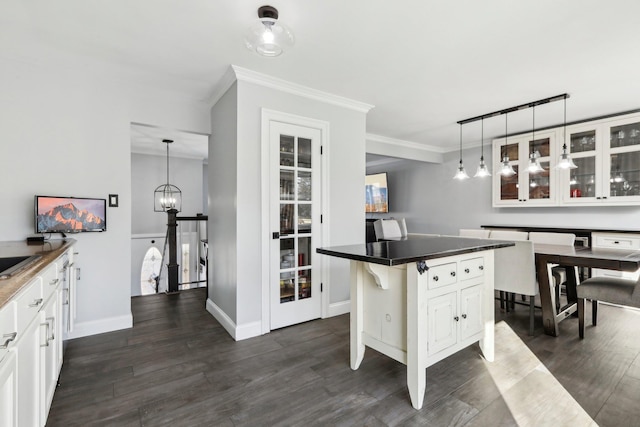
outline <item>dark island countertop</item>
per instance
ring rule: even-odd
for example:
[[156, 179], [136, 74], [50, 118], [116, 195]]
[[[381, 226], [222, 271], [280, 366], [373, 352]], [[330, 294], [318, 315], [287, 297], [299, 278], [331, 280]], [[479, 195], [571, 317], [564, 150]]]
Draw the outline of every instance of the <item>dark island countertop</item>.
[[339, 246], [317, 249], [317, 253], [353, 260], [374, 263], [388, 266], [392, 266], [474, 252], [496, 249], [515, 245], [509, 241], [441, 236], [413, 236], [402, 240], [374, 242], [363, 244]]

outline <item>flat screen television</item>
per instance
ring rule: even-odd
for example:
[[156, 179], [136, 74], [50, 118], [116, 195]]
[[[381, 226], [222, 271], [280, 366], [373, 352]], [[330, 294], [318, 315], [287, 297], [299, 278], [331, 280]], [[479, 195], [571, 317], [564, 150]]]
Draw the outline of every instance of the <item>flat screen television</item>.
[[106, 231], [106, 199], [102, 199], [69, 197], [35, 196], [35, 233], [66, 233], [89, 232], [97, 232]]
[[379, 173], [377, 174], [366, 175], [365, 180], [365, 195], [366, 197], [365, 202], [365, 213], [372, 213], [376, 212], [381, 213], [389, 213], [388, 201], [387, 173]]

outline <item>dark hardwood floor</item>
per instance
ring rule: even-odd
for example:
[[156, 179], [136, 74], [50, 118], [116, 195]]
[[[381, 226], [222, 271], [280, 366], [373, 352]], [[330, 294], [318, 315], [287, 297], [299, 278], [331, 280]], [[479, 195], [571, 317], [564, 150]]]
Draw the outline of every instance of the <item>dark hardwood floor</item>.
[[69, 341], [58, 387], [49, 416], [47, 426], [103, 425], [126, 426], [304, 426], [327, 425], [384, 426], [407, 425], [434, 426], [563, 426], [567, 425], [640, 426], [640, 312], [601, 305], [598, 326], [593, 328], [588, 320], [584, 340], [578, 340], [577, 319], [571, 318], [560, 323], [560, 338], [544, 336], [540, 324], [532, 337], [528, 336], [528, 307], [518, 306], [515, 312], [505, 313], [496, 308], [496, 361], [488, 364], [481, 358], [476, 344], [428, 368], [425, 406], [418, 412], [411, 407], [406, 386], [406, 367], [368, 348], [360, 370], [349, 369], [349, 315], [301, 324], [235, 343], [205, 308], [206, 289], [196, 289], [176, 295], [157, 295], [132, 298], [134, 328]]

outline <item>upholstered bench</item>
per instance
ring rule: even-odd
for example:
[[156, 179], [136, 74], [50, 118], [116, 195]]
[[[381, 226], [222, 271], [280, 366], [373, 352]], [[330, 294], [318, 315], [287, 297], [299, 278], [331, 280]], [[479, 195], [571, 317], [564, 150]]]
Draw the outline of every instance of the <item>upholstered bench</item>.
[[596, 277], [585, 280], [577, 286], [579, 329], [579, 337], [584, 339], [584, 329], [585, 299], [592, 299], [592, 325], [597, 326], [597, 311], [598, 301], [602, 301], [625, 306], [630, 306], [640, 308], [640, 280], [636, 281], [632, 280], [606, 277]]

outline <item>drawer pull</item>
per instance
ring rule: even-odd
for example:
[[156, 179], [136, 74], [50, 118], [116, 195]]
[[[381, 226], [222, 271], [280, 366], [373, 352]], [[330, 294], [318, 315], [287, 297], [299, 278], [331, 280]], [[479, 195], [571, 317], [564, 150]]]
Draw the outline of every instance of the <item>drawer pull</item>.
[[454, 319], [456, 322], [459, 321], [459, 317], [457, 316], [455, 316]]
[[483, 265], [481, 265], [477, 268], [480, 268], [478, 269], [482, 271], [484, 269]]
[[17, 332], [13, 332], [13, 333], [3, 335], [3, 339], [6, 339], [4, 343], [5, 344], [0, 345], [0, 349], [7, 349], [8, 346], [10, 342], [14, 341], [17, 335]]
[[462, 318], [465, 319], [467, 318], [467, 315], [466, 314], [462, 314]]
[[465, 273], [469, 274], [470, 273], [470, 269], [469, 268], [465, 268]]
[[47, 323], [42, 323], [39, 325], [47, 327], [46, 328], [45, 333], [45, 344], [40, 344], [40, 347], [47, 347], [49, 346], [50, 338], [49, 336], [50, 326], [49, 322], [45, 322]]
[[450, 274], [453, 278], [454, 277], [456, 276], [456, 272], [455, 271], [451, 271]]
[[36, 307], [40, 305], [43, 301], [42, 297], [37, 299], [35, 299], [33, 303], [29, 304], [29, 307]]
[[51, 280], [49, 283], [49, 285], [54, 286], [52, 285], [56, 285], [59, 281], [59, 279], [58, 278]]
[[437, 282], [439, 279], [439, 277], [438, 276], [434, 276], [433, 279], [433, 280]]

